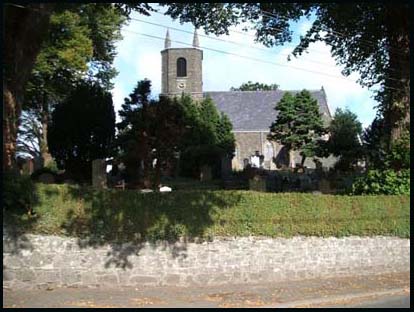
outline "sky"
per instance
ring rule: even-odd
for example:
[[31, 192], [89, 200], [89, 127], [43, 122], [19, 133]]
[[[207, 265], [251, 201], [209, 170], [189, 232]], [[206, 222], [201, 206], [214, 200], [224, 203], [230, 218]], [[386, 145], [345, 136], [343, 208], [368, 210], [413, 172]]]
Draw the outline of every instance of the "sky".
[[[373, 98], [373, 92], [357, 84], [358, 74], [354, 73], [347, 78], [341, 74], [342, 67], [336, 65], [334, 60], [331, 56], [329, 47], [321, 42], [311, 44], [308, 52], [297, 58], [292, 57], [289, 63], [286, 56], [292, 52], [299, 39], [300, 35], [304, 35], [311, 25], [313, 21], [303, 18], [296, 23], [292, 23], [293, 41], [282, 46], [267, 48], [261, 44], [254, 42], [254, 31], [240, 33], [245, 25], [230, 28], [230, 34], [217, 37], [211, 34], [206, 38], [203, 29], [198, 30], [200, 46], [223, 51], [262, 60], [269, 63], [264, 63], [203, 49], [203, 91], [228, 91], [232, 87], [238, 87], [243, 83], [249, 81], [269, 84], [276, 83], [281, 90], [300, 90], [305, 89], [312, 90], [324, 88], [326, 93], [329, 107], [332, 115], [338, 107], [348, 109], [357, 115], [360, 122], [366, 127], [370, 125], [376, 114], [375, 107], [377, 103]], [[170, 17], [155, 13], [148, 17], [134, 12], [131, 17], [142, 21], [132, 20], [122, 29], [123, 39], [117, 43], [117, 55], [114, 64], [119, 73], [114, 82], [113, 97], [116, 112], [120, 109], [125, 97], [130, 94], [138, 81], [146, 78], [152, 81], [152, 92], [154, 96], [158, 95], [161, 89], [161, 56], [160, 51], [164, 49], [164, 40], [167, 27], [170, 27], [169, 31], [172, 42], [171, 48], [188, 47], [192, 45], [194, 26], [188, 23], [180, 24], [178, 20], [173, 21]], [[144, 36], [138, 33], [159, 37], [162, 39], [151, 38]], [[187, 43], [187, 45], [174, 42], [173, 40]], [[147, 23], [155, 23], [166, 27], [157, 26]], [[322, 72], [321, 74], [308, 71]], [[173, 28], [189, 32], [178, 31]]]

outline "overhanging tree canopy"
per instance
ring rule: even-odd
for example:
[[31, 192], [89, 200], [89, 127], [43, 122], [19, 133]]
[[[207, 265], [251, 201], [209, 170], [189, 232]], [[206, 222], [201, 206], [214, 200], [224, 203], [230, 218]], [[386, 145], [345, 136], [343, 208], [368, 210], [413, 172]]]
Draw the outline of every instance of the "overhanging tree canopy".
[[166, 14], [174, 18], [179, 18], [181, 22], [190, 22], [195, 25], [215, 34], [228, 34], [228, 27], [247, 21], [253, 22], [256, 33], [256, 40], [267, 46], [278, 45], [293, 41], [289, 21], [297, 21], [302, 17], [315, 18], [312, 26], [293, 51], [293, 55], [297, 56], [305, 52], [312, 42], [322, 41], [331, 47], [331, 53], [339, 65], [344, 66], [343, 74], [347, 76], [354, 72], [360, 73], [359, 83], [365, 86], [379, 85], [380, 89], [376, 94], [376, 98], [380, 102], [379, 111], [385, 118], [390, 143], [400, 137], [409, 120], [409, 9], [408, 2], [398, 3], [276, 3], [184, 3], [164, 4], [167, 8]]

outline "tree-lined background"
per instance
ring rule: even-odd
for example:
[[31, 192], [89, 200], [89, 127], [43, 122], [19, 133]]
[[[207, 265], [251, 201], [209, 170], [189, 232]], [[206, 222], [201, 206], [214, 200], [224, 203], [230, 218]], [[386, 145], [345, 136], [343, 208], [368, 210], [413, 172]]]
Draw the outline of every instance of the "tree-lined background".
[[[268, 47], [292, 41], [290, 22], [304, 17], [315, 16], [312, 26], [293, 51], [293, 55], [298, 56], [305, 53], [311, 43], [321, 40], [331, 47], [331, 54], [339, 64], [344, 66], [343, 74], [347, 76], [356, 71], [360, 76], [360, 83], [365, 86], [381, 86], [376, 93], [378, 104], [377, 117], [369, 128], [363, 132], [361, 142], [370, 168], [381, 170], [388, 169], [398, 172], [409, 167], [409, 82], [409, 6], [407, 2], [397, 3], [354, 3], [350, 4], [320, 3], [178, 3], [160, 4], [167, 9], [165, 14], [182, 22], [189, 22], [208, 33], [217, 35], [228, 34], [229, 27], [250, 21], [255, 28], [257, 41]], [[129, 2], [128, 4], [93, 3], [57, 3], [5, 4], [4, 9], [3, 136], [3, 170], [10, 170], [16, 167], [16, 151], [40, 157], [44, 166], [52, 162], [48, 131], [53, 112], [59, 105], [63, 105], [81, 83], [95, 84], [108, 93], [112, 88], [112, 80], [116, 73], [112, 63], [116, 54], [115, 41], [121, 40], [120, 29], [128, 20], [131, 12], [148, 15], [154, 11], [155, 4]], [[234, 90], [276, 90], [277, 86], [249, 82]], [[228, 134], [228, 122], [213, 114], [212, 123], [222, 123]], [[337, 124], [349, 122], [353, 117], [339, 114]], [[338, 148], [343, 148], [331, 142], [329, 152], [338, 154]], [[341, 137], [334, 123], [330, 131]], [[193, 148], [186, 152], [198, 154], [202, 152]], [[217, 142], [229, 142], [228, 138], [217, 138]], [[204, 109], [209, 111], [211, 105], [206, 104]], [[200, 127], [205, 127], [200, 116]], [[144, 122], [144, 133], [149, 126]], [[351, 156], [342, 154], [344, 159]], [[349, 166], [345, 160], [345, 167]]]

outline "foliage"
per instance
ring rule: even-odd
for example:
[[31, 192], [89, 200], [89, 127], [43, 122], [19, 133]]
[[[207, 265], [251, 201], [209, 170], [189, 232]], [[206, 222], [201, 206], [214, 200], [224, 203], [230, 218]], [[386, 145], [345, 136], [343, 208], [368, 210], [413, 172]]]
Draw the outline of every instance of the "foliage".
[[[324, 41], [331, 49], [331, 53], [339, 65], [344, 66], [343, 75], [348, 76], [353, 72], [359, 73], [360, 77], [359, 82], [365, 86], [372, 86], [377, 84], [381, 86], [376, 93], [381, 113], [386, 120], [386, 129], [387, 137], [397, 130], [400, 121], [405, 120], [409, 117], [409, 15], [408, 3], [401, 3], [396, 5], [389, 3], [316, 3], [305, 2], [299, 3], [266, 2], [268, 3], [184, 3], [161, 4], [167, 7], [166, 15], [170, 15], [174, 19], [178, 19], [182, 22], [191, 22], [197, 27], [202, 27], [207, 33], [211, 32], [216, 35], [227, 34], [230, 26], [235, 26], [242, 22], [250, 21], [255, 25], [257, 41], [269, 47], [293, 41], [292, 21], [297, 22], [301, 17], [314, 18], [312, 25], [305, 36], [301, 36], [300, 41], [291, 54], [296, 57], [304, 53], [313, 42]], [[393, 140], [399, 136], [390, 138]]]
[[278, 90], [279, 86], [280, 85], [275, 84], [271, 84], [269, 85], [262, 83], [257, 82], [253, 83], [252, 81], [248, 81], [247, 83], [243, 83], [240, 87], [237, 88], [231, 87], [230, 91], [273, 91]]
[[49, 173], [53, 175], [56, 175], [58, 171], [52, 168], [47, 167], [43, 167], [41, 168], [36, 170], [30, 175], [32, 179], [36, 180], [41, 174], [45, 173]]
[[24, 108], [26, 113], [22, 114], [21, 125], [18, 136], [18, 153], [36, 153], [45, 161], [48, 153], [47, 128], [51, 113], [57, 103], [61, 101], [75, 88], [78, 81], [87, 79], [97, 82], [107, 90], [112, 89], [111, 79], [116, 76], [116, 72], [112, 65], [116, 53], [115, 42], [121, 38], [120, 30], [125, 20], [120, 11], [110, 4], [100, 3], [91, 3], [87, 4], [69, 6], [52, 14], [46, 39], [44, 40], [34, 66], [31, 77], [26, 86]]
[[364, 132], [362, 136], [364, 153], [367, 158], [369, 168], [374, 169], [392, 169], [396, 171], [403, 169], [410, 169], [410, 145], [409, 132], [407, 131], [402, 134], [401, 138], [395, 141], [390, 150], [387, 150], [387, 144], [385, 139], [384, 120], [377, 117], [372, 123]]
[[146, 179], [150, 178], [148, 169], [151, 165], [150, 153], [150, 149], [147, 132], [148, 124], [147, 108], [150, 102], [151, 84], [149, 80], [145, 79], [138, 82], [132, 93], [125, 99], [119, 114], [121, 121], [117, 125], [118, 133], [117, 137], [118, 157], [123, 161], [126, 166], [127, 179], [129, 183], [134, 184], [139, 182], [139, 171], [140, 163], [144, 161], [144, 168], [146, 168], [145, 177]]
[[20, 126], [17, 139], [16, 146], [16, 156], [20, 156], [25, 157], [29, 155], [34, 158], [38, 158], [41, 157], [41, 150], [40, 146], [42, 141], [42, 127], [40, 117], [36, 109], [29, 108], [29, 109], [23, 111], [20, 117]]
[[358, 160], [362, 158], [362, 147], [359, 140], [362, 133], [362, 126], [356, 115], [347, 109], [343, 110], [338, 107], [332, 120], [328, 130], [330, 134], [326, 147], [329, 153], [340, 158], [337, 164], [340, 165], [340, 169], [346, 171], [352, 169], [352, 165], [355, 165]]
[[151, 146], [154, 152], [152, 157], [156, 160], [154, 185], [157, 186], [160, 184], [161, 170], [165, 170], [173, 167], [176, 161], [175, 155], [178, 153], [182, 137], [188, 130], [184, 122], [185, 117], [183, 108], [176, 99], [172, 100], [166, 97], [161, 97], [159, 101], [155, 101], [150, 107], [150, 114], [151, 122], [149, 131], [151, 139]]
[[181, 145], [180, 166], [182, 175], [190, 177], [198, 177], [201, 166], [208, 165], [212, 167], [213, 177], [220, 177], [221, 161], [222, 157], [229, 157], [233, 155], [235, 140], [234, 135], [231, 131], [232, 125], [228, 117], [218, 111], [213, 101], [209, 97], [204, 99], [198, 103], [193, 101], [187, 96], [182, 96], [180, 101], [184, 108], [186, 117], [184, 118], [189, 122], [188, 126], [191, 130], [184, 135]]
[[369, 168], [373, 169], [378, 168], [376, 169], [384, 167], [385, 160], [387, 153], [387, 148], [385, 140], [385, 131], [384, 120], [377, 116], [373, 121], [369, 127], [365, 129], [362, 135], [362, 140], [363, 144], [364, 154], [367, 160], [367, 164]]
[[91, 176], [91, 165], [93, 159], [110, 157], [113, 140], [115, 135], [115, 114], [113, 106], [111, 94], [102, 89], [99, 85], [87, 83], [80, 83], [74, 91], [69, 95], [67, 99], [58, 105], [52, 114], [52, 118], [49, 128], [48, 137], [50, 150], [60, 169], [65, 169], [73, 175], [75, 179], [82, 180], [89, 180]]
[[[122, 121], [118, 125], [118, 144], [120, 148], [120, 157], [125, 162], [130, 181], [134, 183], [138, 183], [140, 162], [144, 161], [144, 184], [146, 179], [151, 179], [150, 184], [154, 186], [158, 185], [160, 180], [160, 170], [177, 166], [175, 156], [179, 154], [181, 173], [187, 176], [193, 177], [198, 175], [201, 166], [207, 164], [213, 167], [213, 171], [218, 175], [222, 156], [232, 154], [234, 147], [234, 137], [231, 131], [231, 123], [225, 115], [218, 112], [210, 97], [199, 102], [193, 101], [191, 97], [187, 95], [172, 99], [162, 97], [158, 100], [150, 100], [151, 84], [149, 80], [138, 81], [137, 86], [126, 100], [119, 113]], [[156, 171], [151, 170], [154, 159], [156, 159]]]
[[19, 213], [6, 212], [4, 222], [27, 232], [89, 237], [102, 237], [106, 240], [150, 240], [163, 239], [176, 240], [180, 236], [205, 238], [220, 236], [249, 236], [288, 237], [297, 235], [331, 237], [337, 237], [355, 235], [361, 236], [386, 235], [410, 237], [410, 196], [355, 196], [321, 195], [290, 193], [263, 193], [248, 191], [174, 191], [170, 193], [150, 193], [144, 194], [131, 190], [124, 191], [112, 190], [97, 191], [90, 188], [67, 185], [52, 185], [38, 184], [36, 193], [40, 202], [34, 207], [38, 214], [37, 222], [29, 224]]
[[[159, 186], [161, 169], [165, 169], [174, 160], [174, 153], [177, 152], [180, 139], [185, 130], [184, 125], [182, 107], [168, 98], [162, 97], [158, 100], [150, 99], [151, 91], [151, 82], [148, 80], [143, 80], [138, 82], [136, 87], [130, 95], [125, 101], [120, 112], [121, 122], [117, 125], [119, 132], [117, 140], [120, 152], [120, 158], [125, 162], [127, 169], [127, 177], [130, 183], [135, 184], [139, 182], [139, 177], [140, 163], [143, 162], [143, 180], [145, 187]], [[153, 165], [156, 161], [155, 170]]]
[[405, 133], [401, 138], [395, 141], [389, 153], [386, 155], [384, 164], [386, 168], [390, 168], [398, 172], [398, 171], [406, 169], [410, 170], [410, 140], [409, 133]]
[[369, 194], [376, 195], [380, 194], [391, 195], [410, 195], [410, 169], [405, 169], [398, 172], [391, 170], [370, 170], [362, 177], [357, 178], [354, 182], [352, 186], [352, 194], [358, 195], [363, 194]]
[[300, 150], [302, 157], [302, 165], [307, 157], [311, 157], [316, 155], [319, 137], [324, 133], [324, 129], [322, 119], [319, 112], [319, 106], [316, 100], [312, 98], [311, 94], [306, 89], [295, 95], [286, 92], [280, 101], [274, 108], [278, 113], [276, 119], [270, 127], [269, 139], [274, 140], [283, 145], [290, 151], [295, 150]]
[[3, 210], [24, 210], [25, 212], [30, 211], [35, 202], [35, 196], [34, 185], [29, 175], [19, 175], [12, 172], [5, 172], [3, 176]]

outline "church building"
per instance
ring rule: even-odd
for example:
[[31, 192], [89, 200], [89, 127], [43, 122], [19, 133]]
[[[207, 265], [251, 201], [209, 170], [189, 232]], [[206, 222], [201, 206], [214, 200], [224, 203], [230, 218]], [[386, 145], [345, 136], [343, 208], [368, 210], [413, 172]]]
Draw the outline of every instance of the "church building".
[[[168, 29], [165, 40], [165, 48], [161, 51], [162, 61], [162, 72], [161, 95], [166, 96], [179, 96], [183, 93], [191, 95], [194, 99], [198, 100], [209, 97], [213, 100], [219, 110], [227, 115], [232, 123], [236, 141], [235, 146], [235, 154], [232, 160], [232, 169], [241, 170], [247, 165], [259, 166], [266, 169], [276, 170], [288, 165], [288, 155], [286, 149], [281, 145], [267, 139], [272, 122], [276, 119], [277, 112], [274, 108], [286, 91], [279, 90], [271, 91], [219, 91], [203, 92], [202, 68], [203, 52], [199, 47], [199, 39], [195, 30], [192, 47], [186, 48], [171, 48], [171, 41]], [[325, 92], [323, 87], [319, 90], [309, 90], [312, 96], [318, 101], [321, 115], [327, 125], [332, 118], [329, 109]], [[334, 157], [320, 159], [322, 166], [327, 168], [332, 167], [335, 162]], [[307, 158], [304, 165], [308, 168], [315, 168], [314, 160]], [[301, 157], [297, 151], [295, 155], [295, 163], [300, 163]], [[258, 159], [254, 156], [259, 154], [260, 162], [252, 161]], [[288, 91], [294, 94], [299, 91]]]

